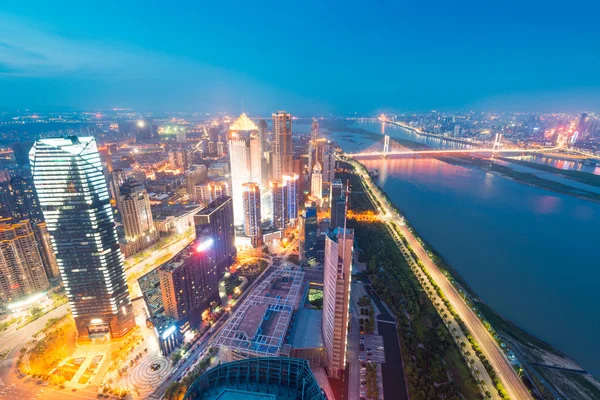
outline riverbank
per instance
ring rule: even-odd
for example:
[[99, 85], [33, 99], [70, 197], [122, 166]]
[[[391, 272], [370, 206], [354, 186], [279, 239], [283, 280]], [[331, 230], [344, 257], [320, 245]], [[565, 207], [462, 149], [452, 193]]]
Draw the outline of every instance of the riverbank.
[[[469, 293], [465, 296], [469, 301], [469, 306], [477, 308], [484, 323], [492, 326], [498, 334], [497, 341], [503, 343], [503, 347], [513, 349], [523, 366], [525, 373], [538, 389], [540, 398], [558, 398], [552, 394], [558, 392], [561, 398], [591, 399], [600, 398], [600, 389], [597, 383], [591, 375], [581, 372], [581, 368], [572, 360], [548, 344], [519, 328], [502, 317], [492, 309], [484, 304], [456, 271], [435, 252], [432, 247], [423, 242], [429, 251], [435, 258], [436, 265], [449, 276], [458, 289]], [[551, 386], [544, 386], [543, 382], [551, 382]]]
[[[348, 228], [354, 228], [357, 245], [360, 250], [359, 261], [367, 264], [367, 274], [377, 295], [387, 304], [397, 321], [397, 328], [409, 395], [413, 399], [440, 398], [455, 398], [482, 399], [478, 384], [473, 378], [468, 366], [433, 304], [423, 290], [384, 224], [379, 222], [371, 223], [348, 220]], [[353, 189], [350, 195], [350, 210], [355, 207], [375, 209], [373, 205], [367, 207], [365, 203], [365, 188], [357, 176], [344, 171], [344, 177], [350, 179]]]

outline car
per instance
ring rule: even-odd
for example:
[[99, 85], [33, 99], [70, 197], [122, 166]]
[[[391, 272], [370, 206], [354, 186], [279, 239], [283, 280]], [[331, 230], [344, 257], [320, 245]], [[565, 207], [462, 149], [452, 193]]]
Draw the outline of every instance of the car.
[[366, 397], [366, 392], [364, 391], [362, 391], [361, 390], [360, 395], [364, 397], [365, 395]]
[[372, 351], [372, 349], [370, 348], [366, 348], [367, 351]]
[[381, 351], [385, 350], [384, 349], [384, 347], [382, 346], [378, 346], [377, 349]]
[[372, 356], [372, 352], [371, 351], [367, 351], [367, 355], [370, 356]]
[[361, 382], [361, 385], [366, 385], [366, 380], [361, 380], [360, 384]]

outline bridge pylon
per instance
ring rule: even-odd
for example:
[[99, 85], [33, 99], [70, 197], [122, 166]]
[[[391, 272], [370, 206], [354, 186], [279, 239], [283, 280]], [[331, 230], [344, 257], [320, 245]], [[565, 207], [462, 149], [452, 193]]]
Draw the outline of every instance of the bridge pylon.
[[386, 135], [384, 137], [383, 157], [383, 158], [387, 158], [387, 154], [389, 153], [389, 137], [390, 136]]

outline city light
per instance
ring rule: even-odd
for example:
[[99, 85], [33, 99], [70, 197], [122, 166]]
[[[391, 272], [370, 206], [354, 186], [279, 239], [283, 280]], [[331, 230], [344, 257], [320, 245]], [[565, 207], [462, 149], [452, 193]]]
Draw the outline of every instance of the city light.
[[28, 306], [40, 300], [45, 297], [45, 293], [38, 293], [22, 301], [17, 302], [9, 304], [7, 307], [8, 309], [12, 310]]
[[207, 249], [212, 246], [213, 242], [214, 242], [212, 238], [201, 243], [196, 247], [196, 251], [199, 252], [201, 252]]
[[173, 325], [168, 328], [162, 333], [161, 337], [163, 340], [166, 339], [174, 333], [176, 329], [175, 325]]

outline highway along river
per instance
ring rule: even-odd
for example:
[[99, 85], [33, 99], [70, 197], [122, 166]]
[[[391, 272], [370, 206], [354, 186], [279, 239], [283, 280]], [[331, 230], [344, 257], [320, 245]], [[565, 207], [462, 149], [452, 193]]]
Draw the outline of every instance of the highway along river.
[[[597, 250], [600, 224], [600, 204], [527, 185], [476, 168], [453, 165], [429, 158], [415, 159], [396, 159], [363, 161], [367, 169], [380, 171], [380, 185], [422, 237], [456, 269], [480, 298], [502, 315], [534, 335], [546, 341], [572, 358], [596, 377], [600, 375], [600, 311], [600, 254]], [[373, 138], [353, 131], [352, 135], [342, 132], [325, 135], [336, 140], [345, 151], [352, 152], [373, 146]], [[434, 147], [456, 146], [456, 144], [415, 137], [414, 133], [387, 125], [386, 132], [393, 138], [418, 141]], [[381, 123], [355, 123], [352, 127], [358, 127], [381, 134]]]

